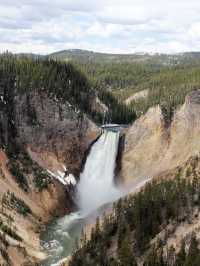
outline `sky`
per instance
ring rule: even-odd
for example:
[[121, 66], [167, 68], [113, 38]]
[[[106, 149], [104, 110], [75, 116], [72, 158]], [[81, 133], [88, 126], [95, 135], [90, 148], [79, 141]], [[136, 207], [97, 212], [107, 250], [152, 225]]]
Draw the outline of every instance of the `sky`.
[[61, 50], [70, 49], [83, 49], [101, 52], [112, 53], [173, 53], [191, 51], [200, 51], [200, 0], [100, 0], [16, 0], [0, 0], [0, 52], [10, 51], [14, 53], [33, 53], [46, 54]]

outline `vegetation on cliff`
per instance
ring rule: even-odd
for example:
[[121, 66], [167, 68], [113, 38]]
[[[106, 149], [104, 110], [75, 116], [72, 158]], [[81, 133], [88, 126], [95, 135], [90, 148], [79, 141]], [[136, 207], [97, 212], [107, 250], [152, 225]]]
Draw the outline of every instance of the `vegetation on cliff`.
[[[181, 258], [183, 249], [177, 254], [174, 249], [173, 254], [174, 259], [171, 261], [169, 253], [173, 251], [173, 247], [166, 247], [167, 234], [165, 238], [157, 239], [158, 244], [152, 245], [151, 241], [163, 230], [172, 223], [176, 227], [182, 222], [186, 222], [190, 223], [194, 213], [198, 213], [200, 205], [200, 183], [199, 174], [196, 168], [199, 159], [195, 157], [191, 164], [186, 170], [180, 169], [176, 170], [175, 177], [160, 180], [156, 180], [148, 184], [137, 194], [128, 196], [114, 204], [113, 210], [112, 214], [106, 215], [101, 223], [98, 218], [95, 226], [92, 230], [91, 235], [91, 239], [87, 240], [85, 235], [83, 235], [81, 241], [79, 249], [75, 252], [69, 266], [90, 265], [108, 266], [112, 265], [123, 266], [133, 266], [137, 265], [138, 261], [142, 259], [144, 265], [171, 265], [180, 265], [178, 262]], [[190, 249], [182, 260], [186, 263], [181, 265], [192, 265], [194, 264], [187, 264], [191, 257], [191, 253], [194, 247], [197, 249], [194, 238], [191, 238]], [[193, 260], [199, 262], [199, 256], [196, 252]], [[166, 253], [163, 252], [167, 249]]]
[[15, 195], [13, 191], [12, 193], [9, 191], [3, 195], [2, 200], [2, 204], [3, 208], [6, 207], [16, 210], [18, 213], [24, 215], [22, 216], [27, 216], [27, 215], [32, 213], [32, 212], [29, 206], [22, 200]]

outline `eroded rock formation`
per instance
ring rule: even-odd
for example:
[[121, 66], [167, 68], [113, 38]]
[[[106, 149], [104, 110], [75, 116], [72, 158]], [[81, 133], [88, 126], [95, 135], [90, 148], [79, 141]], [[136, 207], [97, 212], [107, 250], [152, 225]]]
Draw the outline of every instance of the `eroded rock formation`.
[[184, 105], [179, 108], [175, 113], [169, 127], [166, 127], [160, 106], [150, 108], [148, 112], [137, 120], [127, 131], [126, 135], [124, 151], [122, 161], [122, 167], [121, 176], [125, 182], [132, 182], [134, 179], [152, 177], [166, 170], [172, 169], [188, 160], [192, 156], [198, 155], [200, 151], [200, 91], [198, 90], [189, 94], [186, 98]]

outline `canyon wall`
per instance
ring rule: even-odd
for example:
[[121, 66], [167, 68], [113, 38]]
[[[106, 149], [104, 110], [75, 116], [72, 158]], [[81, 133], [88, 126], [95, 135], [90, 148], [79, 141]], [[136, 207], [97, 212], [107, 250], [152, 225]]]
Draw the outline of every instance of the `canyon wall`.
[[200, 91], [198, 90], [189, 94], [186, 98], [184, 105], [182, 106], [175, 112], [170, 125], [166, 127], [166, 124], [160, 107], [158, 106], [150, 108], [148, 112], [137, 120], [126, 132], [124, 150], [122, 158], [122, 166], [121, 175], [125, 183], [134, 182], [134, 180], [143, 178], [152, 177], [159, 174], [164, 171], [172, 169], [185, 162], [191, 157], [194, 156], [199, 155], [200, 149]]
[[[81, 165], [85, 155], [92, 142], [99, 136], [100, 132], [96, 125], [84, 114], [67, 102], [59, 100], [47, 94], [41, 90], [41, 93], [35, 92], [13, 93], [8, 103], [3, 96], [0, 99], [0, 138], [1, 142], [0, 157], [0, 198], [1, 202], [0, 221], [0, 238], [3, 239], [0, 244], [0, 265], [37, 265], [35, 264], [46, 256], [41, 249], [39, 238], [39, 234], [46, 223], [56, 216], [64, 215], [72, 209], [73, 202], [70, 195], [70, 186], [65, 186], [49, 174], [47, 170], [55, 174], [61, 172], [66, 175], [71, 174], [78, 178], [81, 169]], [[4, 232], [9, 230], [9, 234]]]

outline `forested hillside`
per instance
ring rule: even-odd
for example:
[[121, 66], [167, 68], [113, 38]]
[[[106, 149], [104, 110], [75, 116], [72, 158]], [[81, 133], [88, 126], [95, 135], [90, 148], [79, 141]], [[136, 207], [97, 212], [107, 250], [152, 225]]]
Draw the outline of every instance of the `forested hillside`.
[[149, 79], [139, 84], [136, 89], [138, 91], [146, 89], [149, 91], [148, 98], [146, 99], [141, 99], [137, 101], [132, 103], [134, 106], [138, 115], [147, 111], [149, 107], [160, 104], [164, 111], [170, 116], [177, 107], [184, 103], [185, 97], [188, 93], [192, 91], [200, 88], [200, 66], [184, 66], [174, 67], [166, 69], [166, 68], [162, 69], [158, 72], [152, 75], [151, 75]]
[[173, 55], [144, 55], [114, 55], [93, 53], [91, 52], [79, 50], [69, 50], [50, 55], [52, 59], [70, 61], [87, 76], [94, 88], [102, 94], [101, 90], [105, 95], [105, 91], [110, 94], [116, 99], [118, 103], [122, 103], [129, 97], [140, 91], [148, 91], [148, 97], [142, 97], [142, 98], [132, 102], [129, 106], [130, 110], [135, 110], [137, 117], [146, 112], [148, 108], [158, 104], [160, 104], [167, 120], [170, 120], [175, 109], [184, 102], [185, 97], [187, 93], [200, 87], [200, 60], [199, 53], [189, 53]]
[[[196, 240], [196, 234], [195, 227], [198, 231], [198, 224], [195, 219], [198, 221], [199, 215], [200, 199], [199, 158], [195, 157], [181, 167], [179, 167], [175, 170], [148, 184], [137, 194], [128, 196], [114, 204], [112, 213], [104, 216], [101, 220], [97, 218], [96, 224], [91, 233], [91, 239], [87, 240], [86, 235], [83, 234], [80, 242], [80, 246], [74, 254], [69, 264], [71, 266], [135, 266], [139, 265], [152, 266], [188, 266], [200, 264], [199, 249], [199, 235]], [[182, 224], [184, 232], [177, 234], [176, 231]], [[188, 230], [189, 224], [192, 228]], [[172, 242], [169, 241], [172, 237]]]
[[148, 108], [158, 104], [160, 104], [167, 117], [170, 117], [175, 109], [184, 102], [185, 97], [187, 93], [200, 87], [200, 66], [196, 63], [194, 63], [175, 66], [163, 66], [156, 64], [139, 63], [99, 64], [79, 64], [80, 69], [84, 72], [95, 85], [94, 86], [100, 90], [105, 89], [111, 93], [118, 101], [122, 102], [130, 96], [137, 92], [147, 90], [148, 92], [148, 97], [139, 99], [133, 102], [129, 105], [136, 111], [137, 117], [146, 112]]
[[69, 63], [63, 63], [43, 58], [37, 59], [29, 59], [29, 57], [20, 56], [19, 58], [8, 54], [0, 56], [0, 86], [8, 88], [8, 93], [12, 94], [16, 90], [22, 93], [25, 91], [37, 91], [40, 93], [47, 92], [50, 97], [69, 102], [73, 107], [80, 111], [80, 118], [85, 113], [96, 122], [101, 124], [105, 115], [93, 107], [95, 99], [98, 96], [102, 100], [106, 99], [106, 104], [109, 109], [108, 115], [110, 122], [117, 123], [129, 123], [135, 120], [135, 114], [133, 108], [127, 107], [114, 98], [110, 93], [103, 90], [98, 94], [98, 92], [92, 85], [83, 72], [77, 70], [73, 64]]

